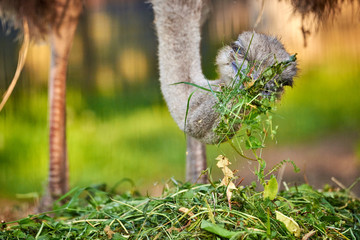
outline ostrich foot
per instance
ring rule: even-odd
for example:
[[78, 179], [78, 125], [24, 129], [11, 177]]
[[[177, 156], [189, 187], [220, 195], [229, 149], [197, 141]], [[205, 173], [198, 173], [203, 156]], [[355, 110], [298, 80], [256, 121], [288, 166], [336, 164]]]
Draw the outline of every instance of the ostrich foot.
[[56, 200], [55, 198], [51, 196], [49, 192], [47, 192], [40, 200], [39, 205], [37, 207], [36, 212], [38, 213], [42, 213], [50, 211], [53, 209], [53, 204]]

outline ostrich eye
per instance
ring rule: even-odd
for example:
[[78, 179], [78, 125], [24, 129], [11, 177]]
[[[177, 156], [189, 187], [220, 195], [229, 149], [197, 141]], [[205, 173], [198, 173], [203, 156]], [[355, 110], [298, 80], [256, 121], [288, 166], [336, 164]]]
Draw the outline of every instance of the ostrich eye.
[[238, 46], [234, 41], [232, 44], [231, 42], [231, 47], [235, 53], [237, 53], [241, 54], [242, 52], [242, 50], [240, 46]]
[[245, 49], [241, 40], [239, 39], [231, 43], [231, 45], [230, 45], [234, 52], [241, 55], [244, 55], [245, 51]]

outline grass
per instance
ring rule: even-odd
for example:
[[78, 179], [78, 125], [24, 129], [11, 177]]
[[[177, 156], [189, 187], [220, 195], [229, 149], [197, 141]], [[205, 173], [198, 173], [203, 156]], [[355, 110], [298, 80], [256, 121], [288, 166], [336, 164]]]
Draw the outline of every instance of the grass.
[[[281, 62], [277, 62], [260, 72], [258, 77], [253, 76], [254, 72], [258, 72], [258, 69], [261, 65], [261, 63], [251, 63], [245, 70], [241, 70], [243, 63], [236, 63], [240, 66], [233, 82], [227, 86], [222, 86], [221, 91], [214, 93], [218, 100], [217, 104], [214, 107], [216, 112], [220, 114], [221, 121], [214, 131], [225, 140], [229, 139], [236, 134], [238, 127], [239, 126], [247, 128], [247, 134], [249, 137], [247, 140], [248, 148], [252, 148], [259, 144], [255, 142], [252, 131], [255, 131], [261, 128], [261, 116], [272, 112], [278, 94], [278, 90], [283, 88], [280, 77], [282, 72], [292, 63], [296, 61], [296, 56], [292, 55], [288, 61]], [[272, 89], [267, 89], [266, 86], [273, 79], [275, 87]]]
[[[233, 193], [230, 207], [228, 204], [225, 186], [221, 186], [218, 182], [202, 185], [182, 184], [174, 180], [170, 180], [161, 197], [152, 197], [140, 196], [135, 192], [130, 193], [116, 194], [110, 189], [106, 190], [103, 186], [80, 188], [75, 188], [66, 196], [68, 200], [64, 205], [55, 207], [54, 211], [36, 215], [32, 215], [14, 222], [2, 223], [0, 227], [0, 239], [12, 239], [297, 239], [300, 235], [306, 239], [360, 239], [360, 201], [352, 197], [349, 190], [337, 190], [329, 188], [317, 191], [306, 185], [289, 187], [285, 184], [286, 190], [278, 193], [272, 200], [256, 190], [256, 184], [238, 187]], [[288, 221], [292, 221], [298, 230], [294, 230]], [[279, 214], [286, 219], [280, 218]]]

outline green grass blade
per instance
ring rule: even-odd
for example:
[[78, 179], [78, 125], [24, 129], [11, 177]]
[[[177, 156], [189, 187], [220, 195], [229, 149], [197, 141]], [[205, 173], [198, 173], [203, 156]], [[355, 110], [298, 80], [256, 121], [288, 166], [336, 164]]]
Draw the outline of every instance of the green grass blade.
[[205, 87], [189, 82], [179, 82], [171, 84], [172, 85], [185, 84], [196, 87], [197, 88], [210, 92], [213, 92], [213, 90], [205, 88]]
[[233, 237], [233, 236], [237, 234], [236, 232], [233, 232], [226, 229], [216, 224], [211, 223], [205, 220], [202, 220], [201, 225], [201, 229], [205, 230], [209, 232], [217, 235], [221, 237], [229, 239]]
[[195, 91], [191, 93], [188, 98], [187, 103], [185, 118], [184, 123], [184, 133], [186, 130], [187, 119], [190, 107], [190, 102], [191, 98], [196, 91]]

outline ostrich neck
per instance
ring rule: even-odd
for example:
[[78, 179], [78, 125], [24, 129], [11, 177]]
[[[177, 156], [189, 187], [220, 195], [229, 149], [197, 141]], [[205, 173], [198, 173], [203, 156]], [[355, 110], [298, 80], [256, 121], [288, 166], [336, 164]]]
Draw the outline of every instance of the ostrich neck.
[[200, 83], [206, 80], [202, 73], [200, 51], [200, 19], [187, 18], [186, 16], [178, 16], [176, 21], [172, 21], [169, 18], [167, 23], [158, 25], [159, 49], [159, 54], [160, 74], [163, 81], [160, 82], [163, 84], [173, 84], [179, 82], [185, 82]]
[[[212, 130], [218, 116], [213, 109], [216, 99], [211, 93], [201, 90], [196, 87], [186, 84], [173, 84], [183, 82], [187, 82], [206, 87], [208, 87], [208, 81], [204, 76], [201, 68], [200, 45], [201, 38], [200, 31], [202, 17], [204, 5], [204, 1], [198, 0], [190, 0], [186, 1], [176, 0], [152, 0], [155, 13], [155, 23], [158, 35], [159, 43], [159, 57], [160, 79], [162, 92], [167, 103], [170, 113], [180, 128], [185, 131], [189, 135], [208, 143], [217, 141], [213, 139], [214, 135]], [[196, 92], [192, 97], [189, 106], [187, 105], [189, 97], [195, 90]], [[211, 84], [216, 84], [220, 82], [213, 80]], [[188, 110], [188, 113], [185, 126], [185, 117]]]

